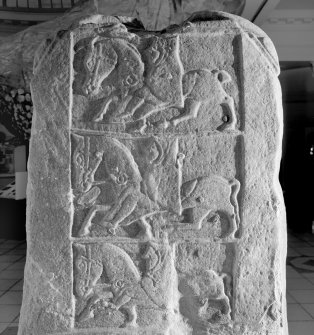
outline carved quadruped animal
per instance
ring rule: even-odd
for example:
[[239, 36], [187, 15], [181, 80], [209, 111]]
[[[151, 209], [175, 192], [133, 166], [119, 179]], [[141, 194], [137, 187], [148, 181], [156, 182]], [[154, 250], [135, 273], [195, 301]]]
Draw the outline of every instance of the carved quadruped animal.
[[221, 131], [226, 130], [234, 130], [237, 122], [235, 110], [234, 101], [232, 97], [228, 95], [224, 89], [223, 85], [231, 81], [231, 76], [225, 71], [216, 69], [211, 71], [208, 69], [201, 69], [199, 70], [195, 70], [185, 73], [183, 77], [183, 85], [184, 105], [182, 109], [180, 109], [180, 115], [170, 120], [167, 124], [167, 126], [171, 125], [176, 126], [181, 122], [197, 118], [201, 105], [210, 103], [213, 99], [214, 95], [223, 110], [223, 116], [222, 118], [223, 124], [217, 129]]
[[[103, 143], [105, 147], [100, 152], [101, 148], [92, 149], [97, 150], [93, 155], [90, 151], [90, 145], [91, 138], [87, 136], [81, 136], [74, 133], [73, 138], [77, 142], [77, 146], [73, 153], [74, 169], [73, 168], [74, 193], [77, 199], [77, 204], [90, 209], [84, 219], [79, 232], [79, 236], [85, 236], [89, 234], [93, 219], [97, 212], [105, 213], [102, 223], [109, 221], [111, 229], [115, 230], [123, 220], [127, 218], [135, 209], [140, 197], [140, 183], [142, 179], [136, 163], [130, 152], [122, 143], [115, 139], [105, 139]], [[100, 185], [109, 185], [104, 189], [113, 191], [111, 203], [103, 203], [98, 199], [103, 191], [100, 189]], [[95, 174], [100, 165], [103, 160], [107, 176], [106, 180], [95, 180]]]
[[[151, 229], [147, 218], [159, 212], [157, 208], [145, 211], [139, 203], [144, 196], [141, 192], [141, 186], [146, 179], [151, 182], [150, 176], [144, 176], [145, 180], [142, 183], [142, 178], [136, 162], [128, 148], [116, 139], [104, 139], [104, 148], [93, 145], [93, 149], [91, 149], [92, 137], [73, 134], [73, 139], [75, 142], [75, 147], [72, 158], [74, 164], [74, 168], [72, 172], [72, 182], [74, 186], [74, 193], [77, 205], [83, 208], [89, 208], [88, 212], [84, 217], [81, 227], [78, 233], [79, 236], [85, 236], [89, 235], [93, 224], [93, 219], [98, 212], [104, 216], [100, 223], [107, 226], [109, 234], [114, 234], [121, 224], [124, 226], [137, 222], [142, 230], [143, 238], [152, 239]], [[95, 180], [95, 174], [99, 168], [102, 162], [107, 174], [107, 178], [103, 180]], [[108, 198], [108, 192], [115, 192], [112, 196], [113, 200], [109, 203], [102, 203], [102, 192], [106, 192]], [[150, 183], [146, 182], [147, 193], [152, 197], [151, 193], [157, 191], [148, 189]], [[137, 216], [135, 212], [139, 212]]]
[[[77, 78], [77, 82], [75, 92], [89, 97], [89, 99], [101, 101], [96, 114], [93, 118], [93, 122], [99, 122], [103, 120], [112, 105], [120, 104], [120, 109], [127, 103], [136, 90], [143, 85], [144, 64], [136, 47], [126, 38], [125, 32], [112, 34], [108, 33], [106, 36], [99, 35], [89, 39], [84, 43], [78, 42], [75, 48], [77, 54], [75, 60], [75, 64], [74, 68], [78, 68], [83, 64], [85, 71], [85, 79]], [[117, 84], [116, 78], [121, 78]], [[80, 87], [79, 82], [82, 81]], [[80, 60], [76, 59], [83, 58]]]
[[[169, 37], [150, 37], [150, 42], [146, 50], [139, 52], [136, 45], [124, 40], [125, 36], [121, 37], [107, 38], [98, 36], [91, 40], [84, 59], [86, 77], [82, 94], [91, 99], [100, 99], [101, 103], [98, 111], [93, 118], [93, 122], [99, 122], [135, 124], [139, 131], [143, 132], [147, 126], [147, 119], [153, 114], [163, 111], [173, 108], [179, 110], [179, 115], [163, 121], [164, 128], [171, 126], [176, 127], [179, 123], [197, 118], [200, 108], [204, 104], [216, 103], [222, 107], [222, 124], [218, 127], [219, 131], [234, 130], [237, 123], [234, 100], [225, 90], [224, 85], [231, 81], [231, 77], [225, 70], [215, 69], [199, 69], [185, 72], [179, 54], [179, 36]], [[119, 84], [109, 78], [123, 78]], [[108, 113], [108, 118], [104, 118]]]
[[[84, 301], [82, 310], [78, 312], [76, 317], [78, 322], [82, 322], [94, 318], [98, 308], [103, 309], [109, 308], [126, 314], [126, 320], [122, 327], [137, 327], [137, 306], [148, 304], [162, 310], [166, 309], [166, 304], [167, 293], [162, 294], [161, 289], [169, 290], [169, 286], [166, 281], [166, 289], [163, 285], [162, 281], [167, 275], [167, 267], [169, 267], [169, 248], [148, 243], [145, 252], [141, 257], [145, 260], [145, 270], [142, 275], [138, 269], [129, 254], [119, 247], [112, 244], [104, 243], [105, 244], [88, 243], [90, 244], [74, 244], [74, 255], [75, 259], [74, 264], [75, 278], [74, 291], [76, 298]], [[151, 278], [160, 278], [160, 281]]]
[[190, 220], [196, 225], [197, 229], [201, 229], [204, 224], [204, 220], [210, 215], [219, 211], [224, 213], [228, 217], [229, 225], [229, 229], [227, 237], [232, 239], [235, 238], [235, 234], [239, 227], [240, 221], [237, 196], [240, 189], [240, 183], [237, 179], [228, 180], [220, 176], [214, 175], [197, 178], [183, 183], [181, 190], [181, 204], [183, 211], [183, 216], [185, 211], [186, 212], [190, 213]]
[[[75, 259], [75, 267], [76, 277], [82, 278], [75, 286], [75, 292], [79, 298], [83, 298], [87, 302], [83, 310], [78, 316], [78, 321], [82, 322], [94, 317], [96, 304], [100, 301], [104, 301], [104, 305], [108, 308], [116, 309], [117, 310], [122, 309], [127, 313], [129, 325], [136, 326], [136, 315], [133, 306], [128, 304], [132, 298], [134, 293], [133, 291], [138, 284], [141, 278], [139, 271], [135, 266], [129, 255], [119, 248], [113, 245], [106, 245], [99, 247], [91, 244], [86, 246], [80, 245], [74, 245], [77, 252]], [[101, 283], [97, 284], [105, 270], [109, 283]], [[82, 295], [81, 292], [85, 290], [89, 293]], [[85, 286], [81, 287], [82, 283]]]
[[[212, 300], [213, 301], [220, 301], [222, 304], [222, 309], [218, 313], [218, 318], [220, 313], [226, 316], [229, 320], [231, 317], [231, 311], [230, 298], [226, 293], [226, 286], [231, 286], [231, 279], [229, 275], [224, 273], [220, 274], [216, 273], [214, 270], [210, 269], [205, 271], [204, 282], [200, 281], [200, 288], [203, 295], [201, 298], [201, 303], [208, 303]], [[217, 314], [214, 316], [217, 317]]]
[[229, 274], [223, 273], [220, 274], [212, 269], [207, 269], [195, 268], [193, 270], [193, 274], [183, 274], [179, 281], [179, 290], [182, 295], [180, 302], [180, 309], [182, 314], [193, 327], [194, 328], [208, 330], [212, 324], [219, 323], [228, 323], [231, 319], [231, 300], [230, 291], [232, 283], [232, 279]]

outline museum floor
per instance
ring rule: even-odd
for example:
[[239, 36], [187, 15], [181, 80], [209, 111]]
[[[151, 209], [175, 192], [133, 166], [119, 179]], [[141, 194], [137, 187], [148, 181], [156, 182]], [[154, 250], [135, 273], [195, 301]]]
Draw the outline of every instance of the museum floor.
[[[314, 235], [308, 234], [296, 235], [290, 233], [288, 239], [287, 278], [287, 295], [288, 307], [289, 335], [312, 335], [314, 327]], [[17, 241], [0, 239], [0, 335], [16, 335], [18, 324], [20, 307], [22, 299], [23, 279], [23, 274], [25, 261], [26, 247], [25, 241]]]

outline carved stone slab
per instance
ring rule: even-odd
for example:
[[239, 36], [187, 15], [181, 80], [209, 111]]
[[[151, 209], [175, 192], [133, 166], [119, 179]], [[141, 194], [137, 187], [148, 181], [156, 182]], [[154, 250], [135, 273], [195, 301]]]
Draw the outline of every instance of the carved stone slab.
[[60, 32], [57, 39], [49, 42], [36, 63], [32, 91], [35, 108], [30, 152], [27, 220], [28, 250], [19, 335], [73, 334], [196, 335], [214, 334], [225, 335], [287, 335], [285, 288], [285, 271], [286, 240], [284, 204], [278, 180], [282, 127], [278, 60], [272, 44], [264, 33], [247, 21], [228, 14], [214, 12], [194, 18], [179, 26], [158, 33], [135, 29], [128, 18], [93, 16], [76, 23], [71, 30]]

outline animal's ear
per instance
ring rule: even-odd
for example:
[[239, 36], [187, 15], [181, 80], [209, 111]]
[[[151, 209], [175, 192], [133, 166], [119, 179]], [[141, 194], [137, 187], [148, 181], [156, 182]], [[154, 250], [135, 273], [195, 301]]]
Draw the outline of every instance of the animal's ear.
[[215, 69], [216, 70], [212, 70], [212, 72], [222, 84], [228, 82], [230, 82], [232, 78], [231, 77], [227, 72], [223, 70], [219, 70]]
[[96, 43], [98, 42], [102, 42], [100, 41], [105, 40], [99, 36], [96, 36], [92, 38], [90, 42], [90, 47], [93, 49], [94, 48]]
[[189, 197], [191, 195], [195, 188], [197, 184], [197, 179], [194, 180], [190, 181], [189, 181], [183, 184], [181, 190], [182, 195], [185, 197]]
[[79, 244], [75, 244], [73, 247], [73, 250], [74, 256], [77, 260], [85, 256], [86, 255], [86, 251], [84, 246]]

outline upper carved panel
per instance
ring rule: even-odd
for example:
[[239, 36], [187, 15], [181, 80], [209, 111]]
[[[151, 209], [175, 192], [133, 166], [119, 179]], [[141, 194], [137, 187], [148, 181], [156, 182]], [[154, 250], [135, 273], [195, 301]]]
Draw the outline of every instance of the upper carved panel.
[[[237, 104], [237, 81], [233, 65], [234, 59], [232, 43], [234, 38], [227, 39], [227, 46], [223, 46], [221, 38], [203, 37], [203, 42], [196, 37], [175, 34], [171, 35], [155, 35], [139, 36], [128, 32], [122, 24], [116, 24], [98, 30], [91, 35], [78, 39], [75, 44], [73, 94], [74, 92], [73, 126], [81, 129], [116, 130], [141, 133], [158, 132], [171, 132], [200, 129], [206, 131], [232, 131], [238, 127]], [[191, 48], [196, 50], [199, 43], [207, 45], [205, 49], [200, 48], [193, 61], [187, 62]], [[213, 45], [212, 56], [209, 48]], [[199, 58], [204, 60], [192, 63]]]

